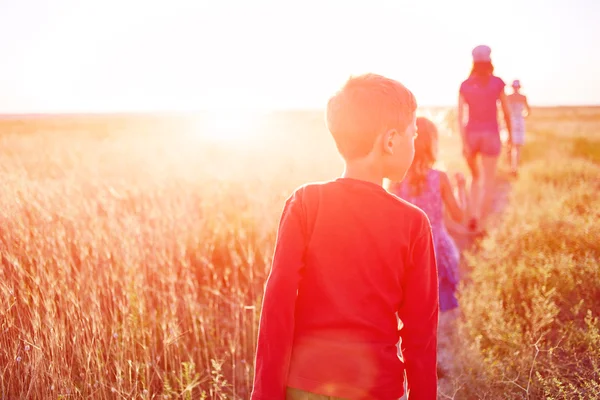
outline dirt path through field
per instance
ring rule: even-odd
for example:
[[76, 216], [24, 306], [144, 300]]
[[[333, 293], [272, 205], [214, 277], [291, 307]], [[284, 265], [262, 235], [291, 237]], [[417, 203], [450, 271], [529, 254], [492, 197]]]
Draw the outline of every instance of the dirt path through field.
[[[453, 336], [455, 319], [459, 313], [450, 312], [448, 313], [440, 314], [438, 341], [438, 371], [439, 375], [438, 394], [440, 399], [453, 399], [458, 389], [454, 383], [455, 378], [452, 373], [455, 369], [453, 365], [453, 361], [455, 352], [460, 350], [456, 348], [457, 340], [452, 340]], [[511, 187], [510, 179], [506, 176], [499, 176], [496, 189], [494, 196], [492, 216], [491, 221], [498, 221], [495, 217], [499, 216], [504, 210], [508, 203]], [[476, 243], [479, 239], [475, 236], [456, 231], [453, 231], [449, 228], [451, 234], [462, 253], [466, 251], [476, 251], [474, 247]], [[464, 264], [461, 269], [461, 280], [467, 279], [469, 271]]]

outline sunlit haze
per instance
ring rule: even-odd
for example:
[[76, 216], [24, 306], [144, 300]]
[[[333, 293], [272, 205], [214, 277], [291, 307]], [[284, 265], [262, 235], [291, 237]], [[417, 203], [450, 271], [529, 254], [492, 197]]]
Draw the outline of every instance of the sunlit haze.
[[242, 109], [322, 108], [329, 94], [351, 74], [371, 71], [397, 78], [416, 93], [420, 105], [450, 105], [455, 103], [458, 87], [469, 71], [472, 47], [481, 43], [490, 44], [497, 74], [507, 82], [518, 77], [523, 84], [523, 90], [534, 105], [600, 104], [600, 53], [598, 49], [600, 34], [600, 2], [594, 0], [504, 1], [459, 0], [451, 1], [355, 1], [251, 2], [174, 0], [164, 1], [118, 0], [89, 1], [73, 0], [0, 0], [0, 113], [179, 110], [233, 108]]

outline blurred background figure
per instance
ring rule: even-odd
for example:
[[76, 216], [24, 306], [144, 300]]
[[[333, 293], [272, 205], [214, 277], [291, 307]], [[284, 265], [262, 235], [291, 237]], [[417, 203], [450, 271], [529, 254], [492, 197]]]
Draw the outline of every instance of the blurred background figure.
[[525, 119], [530, 113], [530, 108], [527, 99], [527, 97], [520, 92], [521, 84], [519, 80], [514, 80], [512, 84], [513, 92], [508, 96], [507, 96], [510, 109], [512, 132], [509, 143], [508, 160], [512, 175], [517, 176], [521, 150], [525, 140]]
[[[469, 229], [476, 232], [481, 230], [481, 220], [485, 218], [491, 210], [491, 206], [495, 183], [497, 164], [502, 148], [498, 119], [497, 105], [499, 99], [510, 138], [511, 130], [507, 98], [505, 94], [505, 84], [502, 79], [494, 75], [494, 68], [491, 58], [491, 47], [484, 45], [479, 45], [472, 50], [473, 63], [470, 75], [460, 86], [458, 112], [458, 122], [463, 145], [463, 153], [471, 173]], [[465, 111], [468, 116], [465, 121]]]

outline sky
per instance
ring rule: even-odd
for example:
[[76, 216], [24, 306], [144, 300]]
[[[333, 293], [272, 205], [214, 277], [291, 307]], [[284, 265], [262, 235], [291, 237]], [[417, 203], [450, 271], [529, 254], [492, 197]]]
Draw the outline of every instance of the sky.
[[375, 72], [399, 80], [414, 92], [420, 105], [454, 105], [461, 82], [470, 71], [472, 47], [481, 44], [490, 45], [497, 74], [508, 83], [517, 78], [521, 80], [524, 92], [533, 105], [600, 105], [600, 1], [596, 0], [388, 0], [227, 1], [220, 0], [0, 0], [0, 113], [151, 111], [165, 111], [232, 108], [245, 109], [322, 108], [331, 94], [352, 74]]

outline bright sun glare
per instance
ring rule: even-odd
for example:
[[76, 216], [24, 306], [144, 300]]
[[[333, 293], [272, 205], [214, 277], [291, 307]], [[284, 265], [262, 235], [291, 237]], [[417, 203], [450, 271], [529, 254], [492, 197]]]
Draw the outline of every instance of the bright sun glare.
[[201, 127], [197, 133], [201, 137], [214, 141], [234, 144], [242, 142], [247, 142], [257, 138], [260, 133], [260, 116], [258, 113], [238, 110], [214, 111], [207, 115], [204, 121], [201, 122]]

